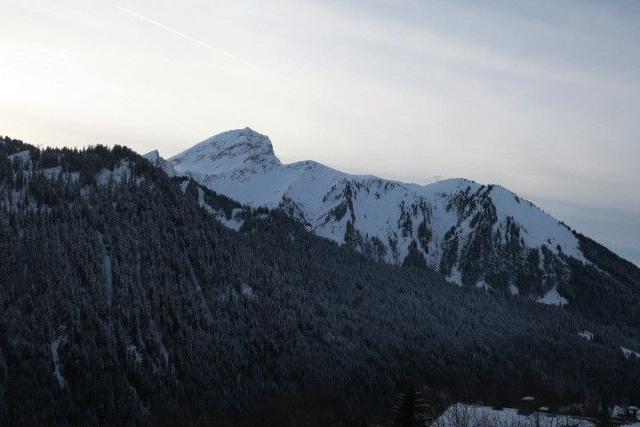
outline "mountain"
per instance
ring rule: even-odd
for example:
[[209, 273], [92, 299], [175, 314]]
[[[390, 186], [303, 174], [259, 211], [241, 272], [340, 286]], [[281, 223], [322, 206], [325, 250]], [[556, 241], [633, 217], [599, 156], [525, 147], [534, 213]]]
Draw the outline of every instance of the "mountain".
[[159, 168], [169, 176], [172, 177], [176, 175], [176, 173], [173, 167], [170, 162], [162, 158], [157, 150], [152, 151], [147, 153], [142, 156], [154, 166]]
[[[392, 406], [390, 397], [409, 386], [427, 384], [452, 398], [506, 404], [531, 393], [544, 405], [588, 401], [638, 401], [640, 389], [640, 328], [636, 325], [616, 326], [597, 315], [586, 315], [505, 294], [447, 285], [439, 273], [410, 266], [401, 267], [377, 261], [314, 234], [280, 209], [250, 208], [184, 177], [169, 177], [163, 170], [124, 146], [71, 149], [41, 149], [6, 137], [0, 140], [0, 425], [118, 425], [327, 426], [383, 424]], [[602, 253], [594, 242], [590, 250], [615, 265], [615, 255]], [[635, 271], [622, 268], [611, 273], [623, 279]], [[593, 311], [610, 302], [593, 298]], [[222, 224], [229, 220], [238, 230]]]
[[[547, 304], [563, 305], [578, 302], [588, 284], [576, 283], [575, 276], [584, 269], [606, 272], [612, 265], [602, 263], [602, 256], [586, 256], [585, 245], [597, 245], [599, 254], [605, 249], [575, 232], [530, 202], [498, 185], [482, 185], [466, 179], [451, 179], [427, 185], [409, 184], [370, 176], [350, 175], [312, 161], [282, 164], [276, 156], [269, 138], [250, 129], [225, 131], [169, 159], [176, 173], [190, 177], [211, 189], [253, 207], [280, 208], [318, 235], [357, 250], [374, 259], [402, 265], [424, 266], [444, 274], [448, 280], [461, 285], [478, 287], [504, 293], [519, 294]], [[640, 292], [640, 276], [636, 267], [615, 256], [614, 267], [634, 271], [631, 276], [614, 278], [624, 294]], [[603, 272], [597, 280], [611, 281], [612, 275]]]

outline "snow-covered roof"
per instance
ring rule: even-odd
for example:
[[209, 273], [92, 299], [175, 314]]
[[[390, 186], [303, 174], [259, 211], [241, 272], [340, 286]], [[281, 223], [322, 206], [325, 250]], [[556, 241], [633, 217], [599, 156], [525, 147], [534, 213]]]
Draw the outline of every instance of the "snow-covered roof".
[[525, 415], [519, 414], [517, 410], [513, 408], [496, 409], [489, 407], [464, 404], [459, 404], [451, 405], [430, 427], [456, 427], [460, 426], [471, 427], [500, 426], [505, 425], [510, 426], [527, 427], [531, 426], [548, 427], [555, 427], [561, 425], [569, 425], [573, 427], [595, 427], [595, 423], [570, 416], [558, 415], [540, 412], [535, 412], [530, 415]]

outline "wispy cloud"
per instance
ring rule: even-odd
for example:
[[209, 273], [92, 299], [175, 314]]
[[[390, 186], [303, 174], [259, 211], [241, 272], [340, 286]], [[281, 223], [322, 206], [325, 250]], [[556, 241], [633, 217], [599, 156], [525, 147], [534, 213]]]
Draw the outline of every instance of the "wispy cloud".
[[261, 70], [261, 67], [256, 64], [245, 60], [227, 51], [214, 46], [208, 43], [193, 37], [139, 13], [127, 8], [117, 7], [120, 11], [144, 22], [148, 23], [196, 44], [209, 50], [219, 55], [236, 62], [259, 71]]

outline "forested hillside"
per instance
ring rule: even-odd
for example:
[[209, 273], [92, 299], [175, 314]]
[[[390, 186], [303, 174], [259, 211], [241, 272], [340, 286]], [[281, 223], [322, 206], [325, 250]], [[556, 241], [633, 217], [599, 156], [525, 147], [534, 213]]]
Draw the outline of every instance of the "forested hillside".
[[[357, 425], [376, 416], [390, 396], [409, 385], [430, 385], [459, 398], [509, 401], [531, 393], [548, 402], [580, 402], [587, 398], [610, 401], [640, 400], [640, 358], [625, 357], [620, 347], [640, 351], [640, 328], [609, 318], [593, 304], [594, 317], [501, 294], [449, 285], [440, 274], [419, 268], [378, 263], [311, 233], [280, 210], [251, 210], [183, 178], [173, 178], [125, 147], [91, 147], [85, 150], [39, 149], [5, 137], [0, 143], [0, 425], [115, 425], [184, 424], [223, 425], [255, 412], [263, 404], [276, 409], [262, 412], [261, 425], [292, 425], [290, 403], [307, 402], [303, 396], [325, 396], [314, 425]], [[588, 341], [576, 334], [584, 329], [593, 332], [594, 340]], [[237, 232], [220, 223], [236, 219]]]

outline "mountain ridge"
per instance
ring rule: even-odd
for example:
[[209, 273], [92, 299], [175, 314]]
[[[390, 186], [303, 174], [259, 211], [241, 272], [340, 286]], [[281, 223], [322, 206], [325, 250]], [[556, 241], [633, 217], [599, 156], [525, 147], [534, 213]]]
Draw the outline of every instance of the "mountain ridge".
[[446, 275], [451, 282], [532, 296], [541, 302], [566, 303], [562, 288], [568, 274], [566, 258], [571, 257], [585, 264], [591, 263], [582, 254], [579, 240], [571, 229], [535, 205], [500, 185], [485, 185], [463, 178], [453, 178], [425, 185], [389, 180], [372, 175], [354, 175], [345, 173], [311, 160], [282, 164], [276, 156], [269, 138], [249, 128], [243, 128], [218, 134], [168, 159], [177, 174], [191, 177], [211, 189], [251, 206], [283, 209], [318, 235], [351, 247], [376, 259], [396, 264], [411, 263], [427, 266]]

